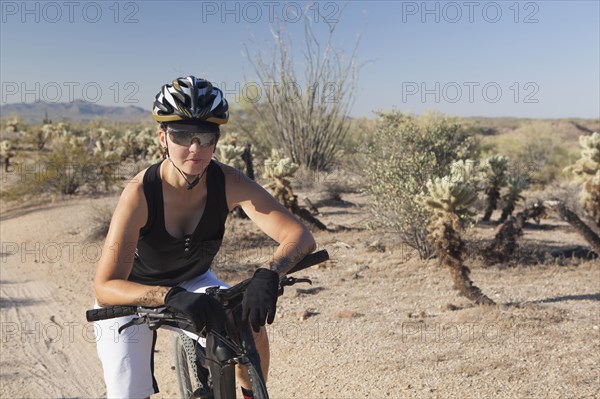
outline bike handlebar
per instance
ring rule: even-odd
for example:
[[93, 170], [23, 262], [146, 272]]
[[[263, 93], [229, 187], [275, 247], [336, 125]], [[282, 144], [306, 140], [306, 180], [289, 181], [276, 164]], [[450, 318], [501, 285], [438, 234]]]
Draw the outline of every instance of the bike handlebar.
[[[131, 306], [115, 305], [86, 311], [86, 318], [88, 322], [98, 321], [143, 313], [153, 310], [151, 308], [136, 306]], [[325, 250], [320, 250], [306, 256], [291, 269], [287, 274], [294, 273], [300, 271], [329, 259], [329, 253]], [[251, 279], [247, 279], [228, 289], [221, 289], [219, 292], [220, 299], [224, 301], [230, 300], [240, 295], [244, 291]]]
[[103, 308], [87, 310], [86, 313], [86, 318], [89, 322], [126, 316], [133, 315], [137, 314], [137, 306], [109, 306]]

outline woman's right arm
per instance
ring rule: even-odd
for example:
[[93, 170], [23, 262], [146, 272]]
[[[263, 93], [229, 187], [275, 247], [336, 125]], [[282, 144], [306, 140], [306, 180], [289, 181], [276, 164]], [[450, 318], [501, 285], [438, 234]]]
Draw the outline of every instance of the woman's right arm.
[[96, 272], [94, 282], [97, 302], [99, 306], [124, 305], [159, 306], [164, 305], [164, 298], [170, 287], [150, 286], [127, 281], [132, 268], [140, 230], [146, 223], [148, 211], [142, 185], [143, 171], [124, 188], [113, 215]]

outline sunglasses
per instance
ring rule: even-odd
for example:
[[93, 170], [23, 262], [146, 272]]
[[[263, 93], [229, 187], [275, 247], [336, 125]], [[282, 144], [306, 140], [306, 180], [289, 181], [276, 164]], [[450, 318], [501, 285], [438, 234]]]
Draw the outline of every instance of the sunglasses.
[[168, 128], [167, 132], [172, 142], [178, 145], [188, 147], [196, 140], [198, 145], [203, 148], [207, 148], [215, 144], [217, 140], [218, 133], [195, 132], [189, 131], [178, 131]]

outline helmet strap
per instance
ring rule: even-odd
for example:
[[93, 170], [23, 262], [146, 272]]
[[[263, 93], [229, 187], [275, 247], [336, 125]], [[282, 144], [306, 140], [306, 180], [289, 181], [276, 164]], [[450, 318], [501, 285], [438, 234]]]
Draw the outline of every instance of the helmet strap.
[[196, 186], [200, 181], [202, 179], [208, 168], [208, 166], [206, 167], [202, 173], [203, 174], [196, 175], [196, 177], [191, 181], [188, 180], [184, 172], [183, 172], [178, 168], [170, 157], [168, 147], [168, 142], [166, 145], [166, 157], [167, 159], [175, 168], [181, 175], [183, 177], [187, 184], [187, 189], [190, 190]]

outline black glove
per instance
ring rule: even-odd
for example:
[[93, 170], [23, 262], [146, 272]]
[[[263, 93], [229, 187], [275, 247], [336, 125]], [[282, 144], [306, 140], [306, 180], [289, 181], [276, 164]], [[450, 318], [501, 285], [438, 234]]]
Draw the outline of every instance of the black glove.
[[242, 303], [242, 320], [245, 324], [250, 319], [253, 331], [258, 332], [261, 326], [265, 326], [265, 319], [270, 325], [274, 320], [278, 296], [279, 284], [279, 275], [274, 271], [260, 267], [255, 273], [250, 283], [246, 289]]
[[207, 294], [190, 292], [180, 287], [174, 287], [170, 289], [165, 297], [165, 305], [175, 311], [192, 320], [194, 327], [199, 334], [206, 325], [208, 331], [215, 328], [219, 328], [225, 324], [226, 320], [225, 312], [223, 306], [215, 299]]

